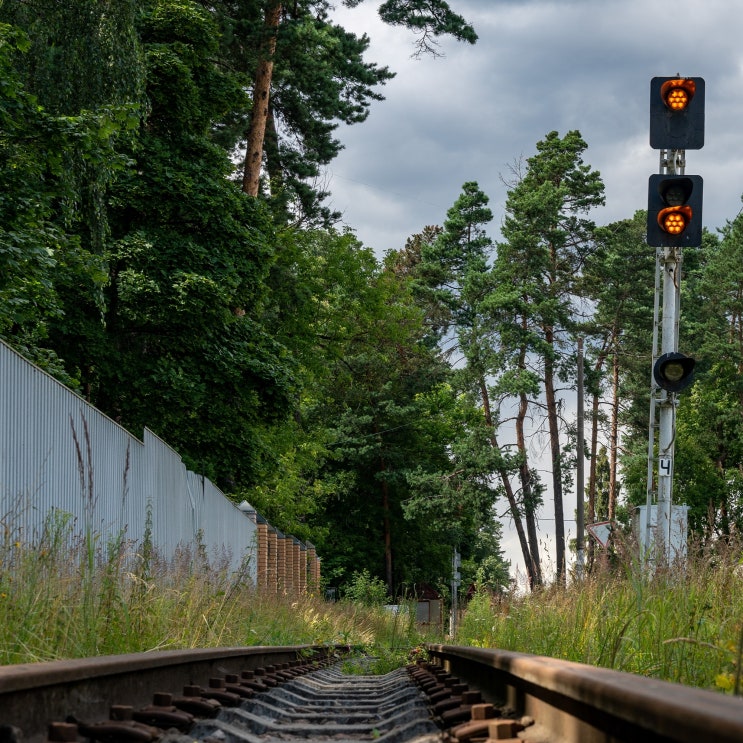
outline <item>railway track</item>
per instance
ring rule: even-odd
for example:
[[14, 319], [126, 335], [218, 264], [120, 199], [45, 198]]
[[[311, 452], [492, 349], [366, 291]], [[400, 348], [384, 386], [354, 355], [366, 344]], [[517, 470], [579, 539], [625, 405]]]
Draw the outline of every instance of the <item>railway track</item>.
[[364, 663], [363, 659], [344, 660], [350, 649], [315, 647], [246, 648], [166, 652], [0, 667], [0, 743], [70, 743], [87, 739], [110, 743], [281, 743], [304, 741], [407, 743], [476, 743], [508, 740], [541, 743], [669, 741], [722, 742], [743, 741], [743, 700], [598, 668], [517, 653], [430, 644], [429, 660], [382, 676], [345, 673], [347, 663]]

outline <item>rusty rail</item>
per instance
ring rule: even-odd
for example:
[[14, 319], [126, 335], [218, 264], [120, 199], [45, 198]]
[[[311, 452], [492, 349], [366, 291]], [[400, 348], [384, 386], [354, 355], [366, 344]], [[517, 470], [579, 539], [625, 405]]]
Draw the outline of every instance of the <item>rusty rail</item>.
[[179, 691], [186, 684], [205, 683], [208, 678], [295, 661], [300, 657], [325, 655], [333, 649], [305, 646], [267, 647], [250, 647], [167, 651], [7, 666], [0, 667], [0, 726], [13, 726], [22, 730], [24, 743], [42, 743], [47, 740], [47, 727], [52, 721], [64, 720], [70, 713], [80, 718], [107, 718], [112, 704], [146, 705], [152, 702], [153, 691], [162, 690]]
[[[430, 663], [408, 666], [408, 672], [426, 698], [430, 717], [440, 730], [439, 739], [445, 743], [474, 743], [487, 739], [504, 739], [543, 743], [696, 742], [710, 740], [721, 742], [743, 741], [743, 700], [624, 673], [520, 653], [429, 644]], [[401, 683], [398, 677], [386, 679], [383, 701], [367, 701], [349, 717], [351, 681], [337, 686], [337, 700], [328, 708], [349, 718], [344, 722], [319, 712], [309, 716], [306, 702], [300, 713], [291, 713], [289, 696], [301, 696], [297, 689], [272, 696], [275, 686], [335, 663], [349, 648], [294, 646], [172, 651], [0, 667], [0, 741], [15, 741], [11, 725], [20, 729], [24, 743], [44, 743], [51, 723], [56, 723], [54, 740], [74, 740], [78, 737], [59, 737], [69, 714], [76, 720], [128, 719], [112, 715], [136, 707], [134, 720], [168, 716], [179, 702], [171, 696], [182, 688], [188, 704], [196, 703], [191, 696], [237, 697], [223, 700], [224, 707], [243, 706], [236, 693], [248, 698], [246, 712], [228, 712], [230, 716], [257, 717], [263, 707], [270, 710], [270, 721], [261, 720], [259, 728], [276, 726], [277, 709], [286, 702], [288, 726], [294, 734], [312, 718], [314, 727], [334, 726], [348, 737], [360, 724], [358, 715], [373, 716], [376, 703], [380, 720], [402, 713], [402, 695], [415, 707], [408, 691], [396, 698], [392, 691]], [[310, 673], [304, 686], [317, 688], [313, 693], [332, 694], [338, 671]], [[422, 719], [416, 708], [410, 710], [416, 731], [426, 720], [424, 704]], [[406, 726], [397, 726], [395, 742], [408, 740]], [[323, 738], [315, 729], [303, 731], [306, 740]], [[207, 727], [227, 722], [207, 722]], [[199, 688], [208, 681], [211, 689]]]
[[534, 719], [535, 723], [527, 738], [555, 742], [605, 743], [624, 741], [699, 743], [713, 740], [717, 743], [740, 743], [743, 739], [743, 700], [707, 691], [621, 672], [550, 658], [505, 651], [429, 644], [428, 649], [432, 662], [479, 689], [483, 699]]

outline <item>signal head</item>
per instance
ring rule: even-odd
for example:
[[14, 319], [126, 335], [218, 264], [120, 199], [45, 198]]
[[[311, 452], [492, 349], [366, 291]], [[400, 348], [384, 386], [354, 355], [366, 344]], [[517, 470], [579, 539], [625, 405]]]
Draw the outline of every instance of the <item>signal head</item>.
[[693, 372], [696, 360], [677, 352], [669, 352], [659, 357], [653, 368], [653, 377], [660, 388], [672, 392], [678, 392], [689, 386], [693, 380]]
[[682, 111], [689, 105], [696, 92], [696, 82], [691, 78], [672, 78], [663, 83], [660, 91], [662, 99], [667, 107], [673, 111]]
[[692, 175], [688, 176], [664, 175], [650, 175], [648, 193], [648, 207], [647, 240], [648, 244], [661, 247], [700, 246], [702, 231], [702, 201], [703, 181], [700, 176]]
[[650, 103], [650, 146], [656, 149], [678, 150], [699, 149], [704, 145], [704, 119], [705, 85], [704, 79], [699, 77], [687, 78], [677, 77], [656, 77], [651, 80]]

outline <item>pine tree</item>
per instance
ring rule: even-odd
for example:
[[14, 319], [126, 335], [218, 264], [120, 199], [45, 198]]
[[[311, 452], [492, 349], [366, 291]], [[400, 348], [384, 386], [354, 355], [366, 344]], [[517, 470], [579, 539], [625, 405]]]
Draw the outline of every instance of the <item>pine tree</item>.
[[570, 376], [567, 354], [571, 347], [571, 333], [576, 325], [576, 303], [580, 290], [578, 282], [584, 263], [593, 246], [593, 223], [584, 216], [590, 209], [603, 203], [603, 184], [597, 171], [592, 170], [581, 159], [586, 146], [578, 131], [570, 131], [562, 138], [554, 131], [537, 144], [537, 153], [528, 159], [526, 172], [509, 192], [502, 232], [505, 241], [499, 245], [496, 270], [499, 283], [509, 287], [517, 310], [513, 316], [513, 337], [521, 339], [527, 354], [538, 361], [538, 372], [550, 445], [556, 545], [556, 580], [563, 583], [566, 575], [563, 497], [566, 476], [559, 410], [561, 405], [557, 385], [559, 376]]

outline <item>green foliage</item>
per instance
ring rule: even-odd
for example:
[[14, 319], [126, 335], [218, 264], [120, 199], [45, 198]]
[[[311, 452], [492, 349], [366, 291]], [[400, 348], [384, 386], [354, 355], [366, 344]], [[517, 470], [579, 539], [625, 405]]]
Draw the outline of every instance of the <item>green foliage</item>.
[[[548, 590], [525, 596], [496, 597], [483, 590], [478, 591], [468, 605], [458, 633], [458, 642], [472, 646], [493, 647], [559, 658], [620, 670], [698, 687], [728, 691], [733, 690], [739, 661], [740, 639], [740, 547], [701, 553], [690, 560], [684, 571], [651, 574], [627, 558], [622, 558], [623, 575], [606, 570], [596, 570], [590, 579], [575, 583], [566, 590]], [[720, 602], [721, 594], [730, 598]]]
[[352, 602], [371, 607], [374, 606], [382, 606], [390, 601], [387, 591], [387, 586], [381, 579], [371, 576], [368, 570], [363, 570], [352, 575], [350, 583], [345, 587], [344, 594], [344, 598]]
[[[339, 123], [353, 124], [365, 121], [372, 101], [383, 99], [377, 88], [394, 76], [387, 68], [364, 60], [370, 42], [366, 35], [356, 36], [330, 21], [326, 0], [305, 0], [284, 6], [275, 40], [276, 47], [273, 53], [268, 117], [264, 142], [265, 174], [261, 197], [266, 199], [279, 222], [327, 227], [340, 217], [322, 203], [328, 194], [315, 186], [322, 169], [340, 152], [341, 144], [334, 135]], [[266, 2], [221, 0], [208, 6], [219, 29], [219, 58], [225, 67], [235, 71], [245, 89], [254, 85], [260, 57], [267, 43], [264, 15], [267, 7]], [[252, 113], [247, 100], [240, 105], [234, 105], [214, 123], [214, 134], [217, 141], [229, 151], [242, 151]]]
[[270, 221], [260, 205], [250, 201], [228, 177], [233, 169], [226, 152], [210, 141], [210, 123], [221, 115], [239, 87], [228, 75], [216, 71], [210, 59], [216, 48], [212, 19], [194, 3], [165, 0], [153, 4], [140, 21], [147, 63], [147, 92], [151, 110], [128, 154], [133, 164], [109, 186], [107, 219], [110, 231], [106, 252], [108, 278], [103, 303], [104, 324], [100, 322], [101, 309], [82, 296], [75, 305], [82, 318], [74, 327], [69, 322], [57, 324], [55, 340], [70, 368], [79, 368], [91, 401], [140, 436], [145, 424], [167, 439], [182, 454], [189, 466], [207, 475], [226, 488], [254, 482], [274, 458], [262, 441], [261, 428], [285, 414], [294, 388], [289, 354], [264, 331], [260, 318], [272, 253]]
[[[501, 394], [518, 398], [520, 435], [519, 453], [524, 459], [520, 470], [522, 489], [530, 492], [536, 467], [528, 462], [523, 427], [527, 412], [540, 406], [549, 436], [552, 490], [555, 512], [556, 572], [558, 581], [565, 578], [563, 492], [569, 475], [565, 460], [564, 432], [560, 426], [558, 381], [572, 382], [574, 377], [573, 344], [579, 321], [576, 310], [584, 294], [580, 280], [584, 263], [593, 250], [594, 223], [586, 216], [591, 209], [604, 203], [604, 187], [599, 173], [584, 163], [582, 155], [587, 146], [578, 131], [570, 131], [563, 138], [553, 131], [537, 144], [537, 153], [526, 160], [526, 170], [508, 194], [502, 231], [504, 242], [499, 245], [493, 272], [496, 284], [507, 289], [493, 294], [489, 304], [503, 346], [502, 367], [518, 369], [516, 389], [497, 387]], [[539, 486], [526, 498], [527, 509], [539, 502]], [[533, 526], [530, 536], [530, 551], [535, 555], [535, 536]], [[538, 381], [540, 394], [534, 395], [533, 383]]]
[[0, 334], [28, 356], [67, 383], [74, 385], [79, 374], [72, 366], [65, 369], [59, 360], [62, 350], [49, 340], [56, 326], [74, 323], [75, 307], [69, 300], [72, 292], [77, 300], [82, 290], [100, 316], [102, 286], [106, 277], [99, 252], [107, 229], [100, 211], [100, 190], [126, 163], [117, 151], [117, 138], [136, 123], [136, 113], [128, 106], [104, 108], [74, 116], [51, 115], [38, 105], [37, 98], [27, 90], [17, 70], [20, 51], [28, 56], [31, 46], [24, 32], [2, 24], [0, 47], [0, 162], [0, 287]]
[[27, 54], [17, 65], [26, 85], [37, 97], [40, 104], [52, 114], [77, 115], [85, 110], [94, 111], [101, 105], [116, 106], [141, 103], [144, 81], [139, 40], [133, 24], [139, 3], [135, 0], [28, 0], [24, 2], [5, 2], [0, 5], [0, 20], [22, 28], [28, 35]]
[[[679, 396], [676, 425], [676, 462], [674, 476], [674, 501], [689, 505], [689, 529], [704, 543], [714, 543], [718, 538], [729, 539], [741, 523], [741, 419], [742, 397], [741, 393], [740, 292], [740, 220], [740, 216], [721, 231], [721, 240], [705, 232], [702, 248], [684, 251], [684, 279], [681, 284], [681, 304], [683, 311], [679, 347], [697, 358], [694, 386]], [[650, 292], [650, 267], [645, 267], [647, 281], [633, 282], [646, 289], [635, 288], [627, 295], [633, 302], [622, 315], [623, 360], [622, 367], [623, 392], [631, 402], [624, 419], [628, 423], [625, 448], [628, 453], [623, 459], [624, 483], [630, 504], [645, 503], [646, 474], [648, 370], [650, 361], [647, 342], [652, 314]], [[645, 359], [644, 363], [631, 363], [634, 356]], [[636, 265], [640, 258], [630, 258]]]
[[[477, 40], [477, 35], [471, 25], [467, 23], [463, 17], [453, 12], [445, 0], [387, 0], [379, 6], [379, 15], [386, 22], [392, 25], [400, 25], [410, 28], [419, 36], [416, 42], [416, 56], [425, 53], [438, 54], [436, 37], [449, 34], [458, 40], [474, 44]], [[364, 0], [344, 0], [345, 5], [353, 8]]]
[[479, 412], [465, 396], [456, 396], [448, 384], [419, 399], [425, 404], [427, 427], [452, 442], [448, 460], [440, 461], [437, 468], [420, 464], [411, 468], [406, 478], [412, 490], [403, 507], [407, 516], [424, 519], [447, 545], [471, 544], [471, 538], [484, 524], [490, 524], [492, 504], [499, 493], [492, 484], [492, 473], [500, 465], [500, 452], [492, 446], [487, 429]]
[[[417, 498], [411, 473], [420, 466], [431, 472], [448, 472], [452, 465], [446, 451], [466, 423], [456, 423], [454, 394], [443, 381], [446, 370], [437, 353], [426, 344], [421, 312], [413, 302], [406, 278], [380, 266], [369, 249], [363, 248], [352, 235], [323, 231], [282, 231], [280, 249], [270, 275], [271, 293], [265, 305], [265, 315], [275, 339], [285, 345], [298, 363], [304, 390], [297, 415], [264, 432], [264, 439], [277, 455], [277, 469], [254, 488], [240, 493], [277, 527], [311, 540], [325, 557], [322, 572], [328, 584], [343, 587], [363, 564], [373, 576], [388, 579], [391, 566], [392, 584], [387, 589], [391, 594], [425, 580], [437, 584], [447, 581], [450, 555], [449, 532], [443, 523], [407, 505]], [[456, 403], [460, 416], [473, 415], [464, 400]], [[474, 519], [460, 505], [461, 520], [469, 525]]]

